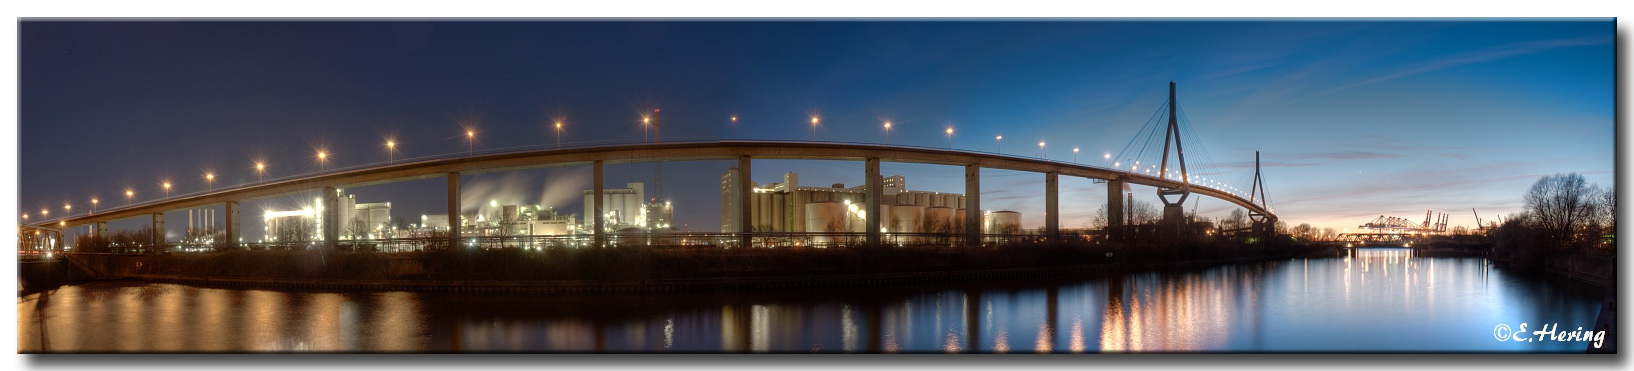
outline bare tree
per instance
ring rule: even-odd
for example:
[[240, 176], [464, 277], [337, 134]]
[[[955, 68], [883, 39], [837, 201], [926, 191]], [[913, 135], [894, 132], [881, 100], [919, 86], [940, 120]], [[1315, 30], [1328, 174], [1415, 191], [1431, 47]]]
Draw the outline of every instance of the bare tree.
[[1308, 239], [1316, 239], [1316, 228], [1307, 223], [1302, 223], [1292, 228], [1291, 234], [1297, 238]]
[[1527, 211], [1532, 217], [1531, 221], [1544, 232], [1546, 243], [1561, 247], [1577, 239], [1576, 234], [1599, 214], [1596, 200], [1598, 191], [1595, 186], [1589, 184], [1577, 173], [1544, 176], [1529, 189], [1524, 198]]
[[[1159, 220], [1159, 214], [1156, 208], [1152, 203], [1141, 200], [1134, 200], [1125, 205], [1125, 216], [1124, 225], [1130, 225], [1147, 224]], [[1103, 203], [1090, 222], [1090, 228], [1105, 228], [1109, 223], [1108, 206]]]
[[1333, 240], [1337, 238], [1337, 229], [1329, 227], [1322, 230], [1322, 239], [1327, 240]]
[[1220, 222], [1221, 228], [1223, 230], [1239, 229], [1247, 226], [1246, 215], [1242, 209], [1233, 209], [1229, 216]]

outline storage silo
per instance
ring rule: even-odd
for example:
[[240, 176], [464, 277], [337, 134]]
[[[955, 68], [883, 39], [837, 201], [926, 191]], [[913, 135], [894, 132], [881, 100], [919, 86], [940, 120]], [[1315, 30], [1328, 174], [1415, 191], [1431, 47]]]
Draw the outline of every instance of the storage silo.
[[[820, 201], [806, 204], [804, 212], [807, 232], [814, 233], [825, 233], [846, 232], [848, 222], [846, 206], [838, 202], [828, 201]], [[829, 236], [814, 236], [813, 241], [818, 244], [826, 244], [831, 240]]]
[[886, 228], [890, 233], [917, 233], [922, 222], [925, 208], [921, 206], [913, 205], [894, 205], [889, 208], [889, 223]]
[[1020, 233], [1020, 227], [1021, 213], [1013, 211], [995, 211], [989, 215], [990, 221], [990, 230], [986, 233], [1005, 234], [1011, 234]]
[[953, 233], [953, 227], [954, 209], [947, 207], [936, 206], [938, 207], [928, 207], [924, 209], [923, 219], [925, 228], [918, 233]]

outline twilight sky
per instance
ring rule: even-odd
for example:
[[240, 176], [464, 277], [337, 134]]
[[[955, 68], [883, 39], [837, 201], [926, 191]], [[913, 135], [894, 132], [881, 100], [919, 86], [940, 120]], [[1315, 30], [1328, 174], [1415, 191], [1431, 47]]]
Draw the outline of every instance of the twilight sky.
[[[1567, 21], [1366, 22], [1148, 21], [915, 22], [800, 21], [782, 22], [20, 22], [19, 212], [38, 222], [41, 208], [58, 218], [68, 202], [79, 215], [98, 197], [103, 209], [124, 204], [124, 189], [134, 189], [137, 201], [163, 197], [160, 181], [173, 181], [176, 195], [205, 189], [204, 172], [216, 173], [216, 187], [255, 180], [254, 160], [267, 161], [269, 179], [316, 171], [315, 150], [328, 150], [331, 168], [386, 161], [385, 137], [399, 142], [398, 159], [467, 151], [463, 124], [478, 131], [477, 150], [553, 144], [552, 118], [566, 120], [564, 143], [641, 141], [640, 113], [661, 107], [666, 141], [733, 138], [728, 116], [739, 116], [738, 138], [811, 140], [809, 116], [821, 116], [818, 140], [884, 142], [881, 120], [893, 120], [892, 144], [946, 147], [945, 127], [955, 127], [954, 148], [994, 152], [1002, 134], [1004, 153], [1036, 157], [1041, 139], [1050, 159], [1070, 160], [1075, 146], [1083, 163], [1103, 164], [1102, 153], [1119, 153], [1166, 98], [1168, 81], [1179, 82], [1179, 101], [1200, 143], [1220, 177], [1246, 189], [1255, 150], [1261, 152], [1268, 192], [1282, 221], [1351, 229], [1382, 214], [1420, 220], [1427, 209], [1452, 214], [1450, 225], [1473, 226], [1472, 207], [1486, 219], [1520, 210], [1524, 189], [1542, 175], [1575, 171], [1603, 187], [1614, 184], [1614, 23], [1611, 18]], [[588, 167], [465, 176], [467, 213], [488, 203], [545, 203], [582, 211], [579, 191], [589, 186]], [[719, 231], [719, 175], [735, 163], [704, 161], [663, 165], [665, 195], [677, 204], [677, 223], [696, 231]], [[1042, 175], [989, 170], [983, 172], [984, 208], [1022, 211], [1026, 229], [1042, 226]], [[394, 216], [416, 221], [421, 214], [443, 214], [442, 179], [348, 189], [362, 202], [392, 201]], [[861, 162], [764, 160], [755, 162], [756, 182], [779, 182], [784, 171], [800, 172], [803, 185], [861, 184]], [[962, 168], [885, 163], [884, 174], [907, 176], [909, 189], [962, 193]], [[1063, 178], [1063, 225], [1081, 228], [1104, 201], [1104, 185]], [[245, 204], [245, 239], [260, 239], [260, 209], [287, 209], [308, 194]], [[652, 164], [609, 165], [608, 187], [652, 179]], [[1194, 206], [1205, 216], [1225, 216], [1235, 205], [1205, 199]], [[173, 234], [185, 227], [186, 213], [171, 213], [167, 225]], [[1135, 198], [1156, 202], [1153, 188], [1134, 186]], [[135, 228], [141, 221], [127, 220], [110, 227]]]

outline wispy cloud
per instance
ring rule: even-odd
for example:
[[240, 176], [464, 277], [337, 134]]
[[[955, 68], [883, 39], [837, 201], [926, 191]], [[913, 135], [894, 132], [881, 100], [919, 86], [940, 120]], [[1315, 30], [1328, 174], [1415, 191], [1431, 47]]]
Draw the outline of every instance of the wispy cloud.
[[[1305, 160], [1292, 162], [1288, 161], [1260, 161], [1259, 166], [1264, 167], [1302, 167], [1323, 165], [1338, 161], [1351, 160], [1380, 159], [1391, 159], [1404, 158], [1405, 156], [1397, 154], [1369, 151], [1324, 151], [1322, 152], [1313, 152], [1285, 154], [1284, 157], [1296, 158]], [[1253, 168], [1256, 163], [1252, 161], [1231, 161], [1214, 164], [1221, 168], [1238, 169]]]
[[1424, 62], [1414, 67], [1370, 78], [1324, 91], [1321, 94], [1363, 86], [1423, 73], [1464, 65], [1496, 60], [1516, 56], [1530, 54], [1565, 47], [1608, 44], [1612, 41], [1610, 38], [1598, 36], [1580, 38], [1534, 41], [1517, 43], [1481, 50], [1460, 53], [1443, 58]]

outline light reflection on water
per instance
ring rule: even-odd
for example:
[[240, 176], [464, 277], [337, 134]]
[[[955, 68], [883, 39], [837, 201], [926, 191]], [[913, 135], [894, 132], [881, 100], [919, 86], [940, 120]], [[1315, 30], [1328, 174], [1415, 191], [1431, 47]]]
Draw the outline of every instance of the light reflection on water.
[[408, 292], [329, 292], [226, 289], [167, 284], [89, 283], [18, 298], [18, 334], [20, 352], [930, 352], [1401, 351], [1518, 351], [1583, 352], [1586, 342], [1498, 342], [1491, 336], [1494, 325], [1559, 323], [1565, 329], [1593, 326], [1599, 305], [1596, 296], [1501, 271], [1480, 258], [1417, 258], [1406, 249], [1365, 249], [1350, 257], [1291, 260], [1185, 272], [1132, 274], [1114, 278], [893, 288], [626, 295], [466, 295]]

